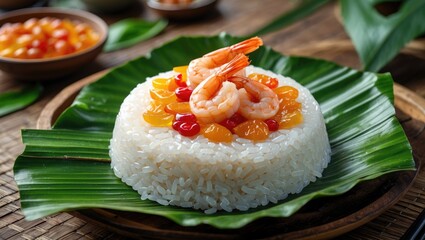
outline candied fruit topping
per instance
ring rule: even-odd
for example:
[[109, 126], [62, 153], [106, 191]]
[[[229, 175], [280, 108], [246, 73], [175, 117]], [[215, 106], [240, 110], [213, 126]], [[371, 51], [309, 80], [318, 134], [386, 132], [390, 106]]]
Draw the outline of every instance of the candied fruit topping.
[[229, 118], [224, 120], [219, 124], [229, 129], [231, 132], [235, 132], [232, 130], [238, 125], [242, 123], [247, 120], [243, 117], [243, 116], [237, 113], [236, 113]]
[[279, 99], [297, 99], [299, 94], [298, 90], [296, 88], [289, 86], [282, 86], [275, 89], [274, 90], [274, 91], [277, 95]]
[[153, 126], [160, 127], [167, 127], [172, 125], [174, 117], [174, 115], [166, 113], [156, 113], [148, 111], [144, 113], [143, 114], [143, 118], [145, 121]]
[[178, 128], [178, 131], [181, 135], [189, 137], [197, 135], [200, 131], [200, 124], [196, 122], [184, 122], [180, 124]]
[[251, 73], [253, 74], [249, 74], [248, 77], [249, 78], [253, 80], [257, 81], [267, 86], [272, 89], [273, 89], [277, 87], [279, 83], [277, 79], [263, 74], [255, 73]]
[[181, 74], [179, 74], [174, 77], [174, 81], [176, 84], [177, 85], [180, 87], [187, 87], [187, 85], [186, 81], [183, 81], [183, 75]]
[[174, 92], [162, 89], [151, 89], [150, 91], [150, 95], [152, 99], [166, 104], [170, 103], [178, 101], [177, 100], [177, 98]]
[[175, 120], [172, 124], [173, 129], [174, 129], [180, 133], [181, 135], [189, 137], [197, 135], [200, 131], [201, 128], [199, 123], [196, 122], [196, 118], [194, 114], [176, 114]]
[[178, 87], [175, 91], [175, 93], [178, 99], [184, 102], [188, 102], [193, 91], [190, 87]]
[[161, 89], [168, 90], [169, 85], [170, 81], [170, 79], [168, 78], [157, 78], [152, 80], [152, 85], [154, 89]]
[[228, 143], [233, 141], [233, 133], [242, 138], [257, 141], [262, 141], [267, 139], [270, 133], [282, 129], [289, 129], [303, 122], [303, 118], [301, 110], [302, 104], [297, 101], [299, 93], [296, 88], [289, 86], [282, 86], [278, 87], [278, 80], [263, 74], [253, 73], [248, 77], [269, 87], [277, 94], [279, 101], [279, 109], [277, 114], [273, 117], [264, 121], [256, 119], [248, 120], [238, 113], [236, 113], [229, 118], [224, 120], [219, 123], [213, 123], [202, 125], [198, 122], [195, 115], [191, 112], [191, 108], [189, 102], [193, 89], [187, 86], [187, 66], [174, 67], [174, 76], [167, 78], [157, 78], [152, 80], [153, 87], [150, 91], [151, 101], [143, 115], [144, 120], [154, 126], [170, 126], [184, 136], [190, 137], [201, 134], [212, 142], [222, 143]]
[[164, 112], [166, 105], [160, 101], [152, 100], [148, 106], [147, 108], [147, 112], [155, 113], [160, 114], [165, 113], [165, 110]]
[[269, 131], [268, 126], [264, 121], [258, 120], [249, 120], [245, 122], [241, 124], [240, 124], [233, 129], [234, 131], [239, 137], [255, 141], [262, 141], [267, 139], [269, 135]]
[[294, 100], [290, 99], [291, 100], [279, 99], [279, 111], [288, 113], [301, 109], [302, 104]]
[[191, 110], [189, 102], [174, 102], [167, 104], [165, 107], [165, 111], [168, 113], [174, 114], [181, 113], [191, 113]]
[[279, 130], [279, 123], [274, 119], [268, 119], [264, 121], [267, 125], [270, 132], [271, 130], [272, 132], [275, 131]]
[[185, 66], [178, 66], [173, 68], [173, 71], [178, 73], [181, 74], [181, 80], [179, 81], [186, 82], [187, 82], [187, 71], [188, 67], [187, 65]]
[[301, 112], [301, 111], [298, 110], [290, 113], [281, 114], [283, 113], [278, 113], [274, 118], [279, 124], [279, 129], [288, 129], [294, 127], [299, 124], [303, 122], [303, 116]]
[[208, 124], [201, 128], [201, 134], [208, 139], [213, 142], [228, 142], [226, 143], [232, 142], [233, 138], [233, 135], [231, 131], [225, 127], [221, 125], [216, 123], [211, 123], [213, 124]]

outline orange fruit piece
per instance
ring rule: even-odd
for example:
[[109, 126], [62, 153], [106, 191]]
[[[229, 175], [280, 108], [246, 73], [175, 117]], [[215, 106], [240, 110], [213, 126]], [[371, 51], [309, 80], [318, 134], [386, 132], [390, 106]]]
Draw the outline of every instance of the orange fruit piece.
[[277, 87], [279, 83], [277, 79], [263, 74], [256, 73], [252, 73], [247, 77], [253, 80], [257, 81], [267, 86], [272, 89], [273, 89]]
[[167, 104], [165, 107], [165, 112], [172, 114], [183, 113], [191, 113], [191, 110], [189, 102], [174, 102]]
[[298, 90], [296, 88], [289, 86], [282, 86], [273, 90], [278, 96], [279, 99], [297, 99], [299, 94]]
[[232, 132], [225, 127], [221, 125], [216, 123], [211, 123], [213, 124], [208, 124], [202, 127], [200, 133], [205, 137], [211, 141], [214, 142], [225, 142], [229, 143], [232, 142], [233, 138]]
[[265, 140], [267, 139], [269, 135], [269, 131], [268, 127], [266, 123], [260, 120], [249, 120], [242, 123], [240, 124], [234, 128], [233, 129], [234, 131], [239, 137], [255, 141], [260, 141]]
[[288, 129], [294, 127], [299, 124], [303, 122], [303, 116], [301, 112], [302, 111], [297, 110], [289, 113], [283, 113], [281, 112], [276, 115], [273, 119], [275, 119], [279, 124], [279, 129]]
[[284, 112], [288, 113], [296, 111], [301, 109], [302, 104], [292, 99], [279, 99], [279, 110], [280, 112]]
[[175, 80], [174, 81], [174, 76], [172, 79], [171, 77], [168, 85], [168, 88], [166, 88], [170, 91], [174, 91], [179, 87]]

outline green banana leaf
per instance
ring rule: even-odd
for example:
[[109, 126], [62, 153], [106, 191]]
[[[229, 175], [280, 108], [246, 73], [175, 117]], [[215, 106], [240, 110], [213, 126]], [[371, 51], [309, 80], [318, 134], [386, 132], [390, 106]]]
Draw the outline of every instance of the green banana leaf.
[[200, 211], [169, 206], [163, 206], [148, 200], [142, 201], [137, 193], [114, 176], [109, 164], [108, 146], [115, 119], [122, 101], [137, 84], [144, 81], [146, 77], [170, 70], [174, 66], [189, 64], [190, 60], [218, 48], [238, 42], [242, 39], [223, 34], [218, 36], [206, 37], [181, 37], [154, 50], [146, 56], [138, 58], [112, 70], [98, 81], [87, 86], [82, 90], [74, 102], [57, 120], [52, 130], [23, 130], [22, 135], [26, 147], [24, 153], [17, 158], [14, 168], [15, 179], [20, 191], [22, 210], [28, 221], [59, 212], [85, 208], [104, 208], [153, 214], [163, 216], [185, 226], [207, 224], [220, 228], [239, 228], [258, 218], [267, 217], [286, 217], [291, 215], [312, 199], [324, 196], [339, 195], [349, 190], [359, 182], [375, 178], [390, 172], [415, 169], [410, 146], [398, 121], [394, 116], [392, 79], [390, 75], [361, 72], [326, 61], [308, 58], [283, 56], [268, 47], [263, 47], [251, 54], [252, 64], [295, 79], [308, 88], [319, 102], [324, 115], [332, 150], [331, 162], [324, 172], [323, 177], [307, 186], [303, 191], [277, 203], [243, 212], [237, 211], [230, 213], [224, 212], [208, 215]]
[[153, 37], [160, 33], [169, 23], [165, 20], [160, 20], [151, 22], [140, 19], [124, 19], [109, 26], [109, 30], [107, 42], [105, 44], [104, 51], [107, 52], [129, 47], [138, 43], [142, 41]]
[[364, 69], [368, 71], [378, 71], [396, 55], [404, 45], [416, 37], [425, 32], [425, 1], [411, 0], [402, 1], [402, 5], [399, 11], [386, 17], [382, 15], [374, 9], [374, 5], [380, 2], [386, 2], [383, 0], [365, 0], [359, 1], [345, 0], [340, 1], [342, 15], [346, 32], [348, 33], [353, 42], [362, 62]]
[[43, 88], [41, 84], [37, 83], [38, 84], [30, 84], [25, 86], [21, 89], [18, 90], [5, 92], [0, 94], [0, 117], [21, 109], [28, 106], [38, 99], [42, 92]]

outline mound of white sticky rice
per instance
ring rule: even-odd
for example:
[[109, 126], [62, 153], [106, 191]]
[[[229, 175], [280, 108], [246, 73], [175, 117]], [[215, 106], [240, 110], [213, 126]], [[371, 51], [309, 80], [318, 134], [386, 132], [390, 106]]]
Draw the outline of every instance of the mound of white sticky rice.
[[[137, 86], [124, 101], [117, 117], [110, 146], [111, 165], [116, 176], [139, 193], [142, 200], [149, 199], [163, 205], [172, 205], [203, 210], [207, 213], [213, 213], [219, 210], [231, 211], [235, 209], [243, 211], [262, 205], [266, 205], [270, 202], [275, 203], [293, 193], [299, 193], [304, 187], [318, 178], [330, 160], [330, 148], [323, 117], [318, 104], [308, 90], [293, 80], [250, 65], [247, 69], [247, 74], [253, 72], [266, 74], [278, 78], [281, 85], [291, 85], [299, 90], [299, 100], [302, 104], [303, 123], [289, 130], [280, 130], [271, 134], [268, 140], [261, 142], [254, 142], [234, 136], [234, 142], [227, 144], [210, 142], [201, 135], [194, 138], [184, 137], [170, 127], [154, 127], [144, 121], [142, 115], [150, 101], [149, 94], [152, 78]], [[169, 72], [158, 75], [162, 77], [169, 76], [173, 73]]]

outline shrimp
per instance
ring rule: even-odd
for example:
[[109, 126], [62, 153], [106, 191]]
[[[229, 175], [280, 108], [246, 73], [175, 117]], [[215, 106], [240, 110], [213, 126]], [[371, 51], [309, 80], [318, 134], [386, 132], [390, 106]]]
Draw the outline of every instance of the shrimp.
[[193, 91], [189, 101], [190, 107], [192, 112], [200, 122], [205, 123], [220, 122], [230, 117], [238, 110], [240, 103], [237, 89], [235, 84], [227, 81], [226, 80], [242, 69], [249, 65], [248, 57], [241, 53], [228, 63], [224, 65], [222, 69], [211, 75], [197, 86]]
[[241, 115], [247, 119], [259, 119], [263, 120], [268, 119], [276, 115], [279, 109], [279, 100], [277, 94], [271, 89], [262, 83], [258, 82], [246, 77], [234, 76], [229, 79], [229, 81], [235, 84], [239, 88], [238, 92], [240, 101], [240, 105], [238, 111]]
[[192, 60], [189, 64], [187, 72], [188, 80], [190, 87], [195, 88], [197, 85], [215, 72], [219, 70], [223, 65], [227, 63], [240, 53], [247, 54], [252, 52], [259, 48], [263, 43], [259, 37], [254, 37], [241, 42], [228, 47], [222, 48], [209, 53], [200, 58]]

